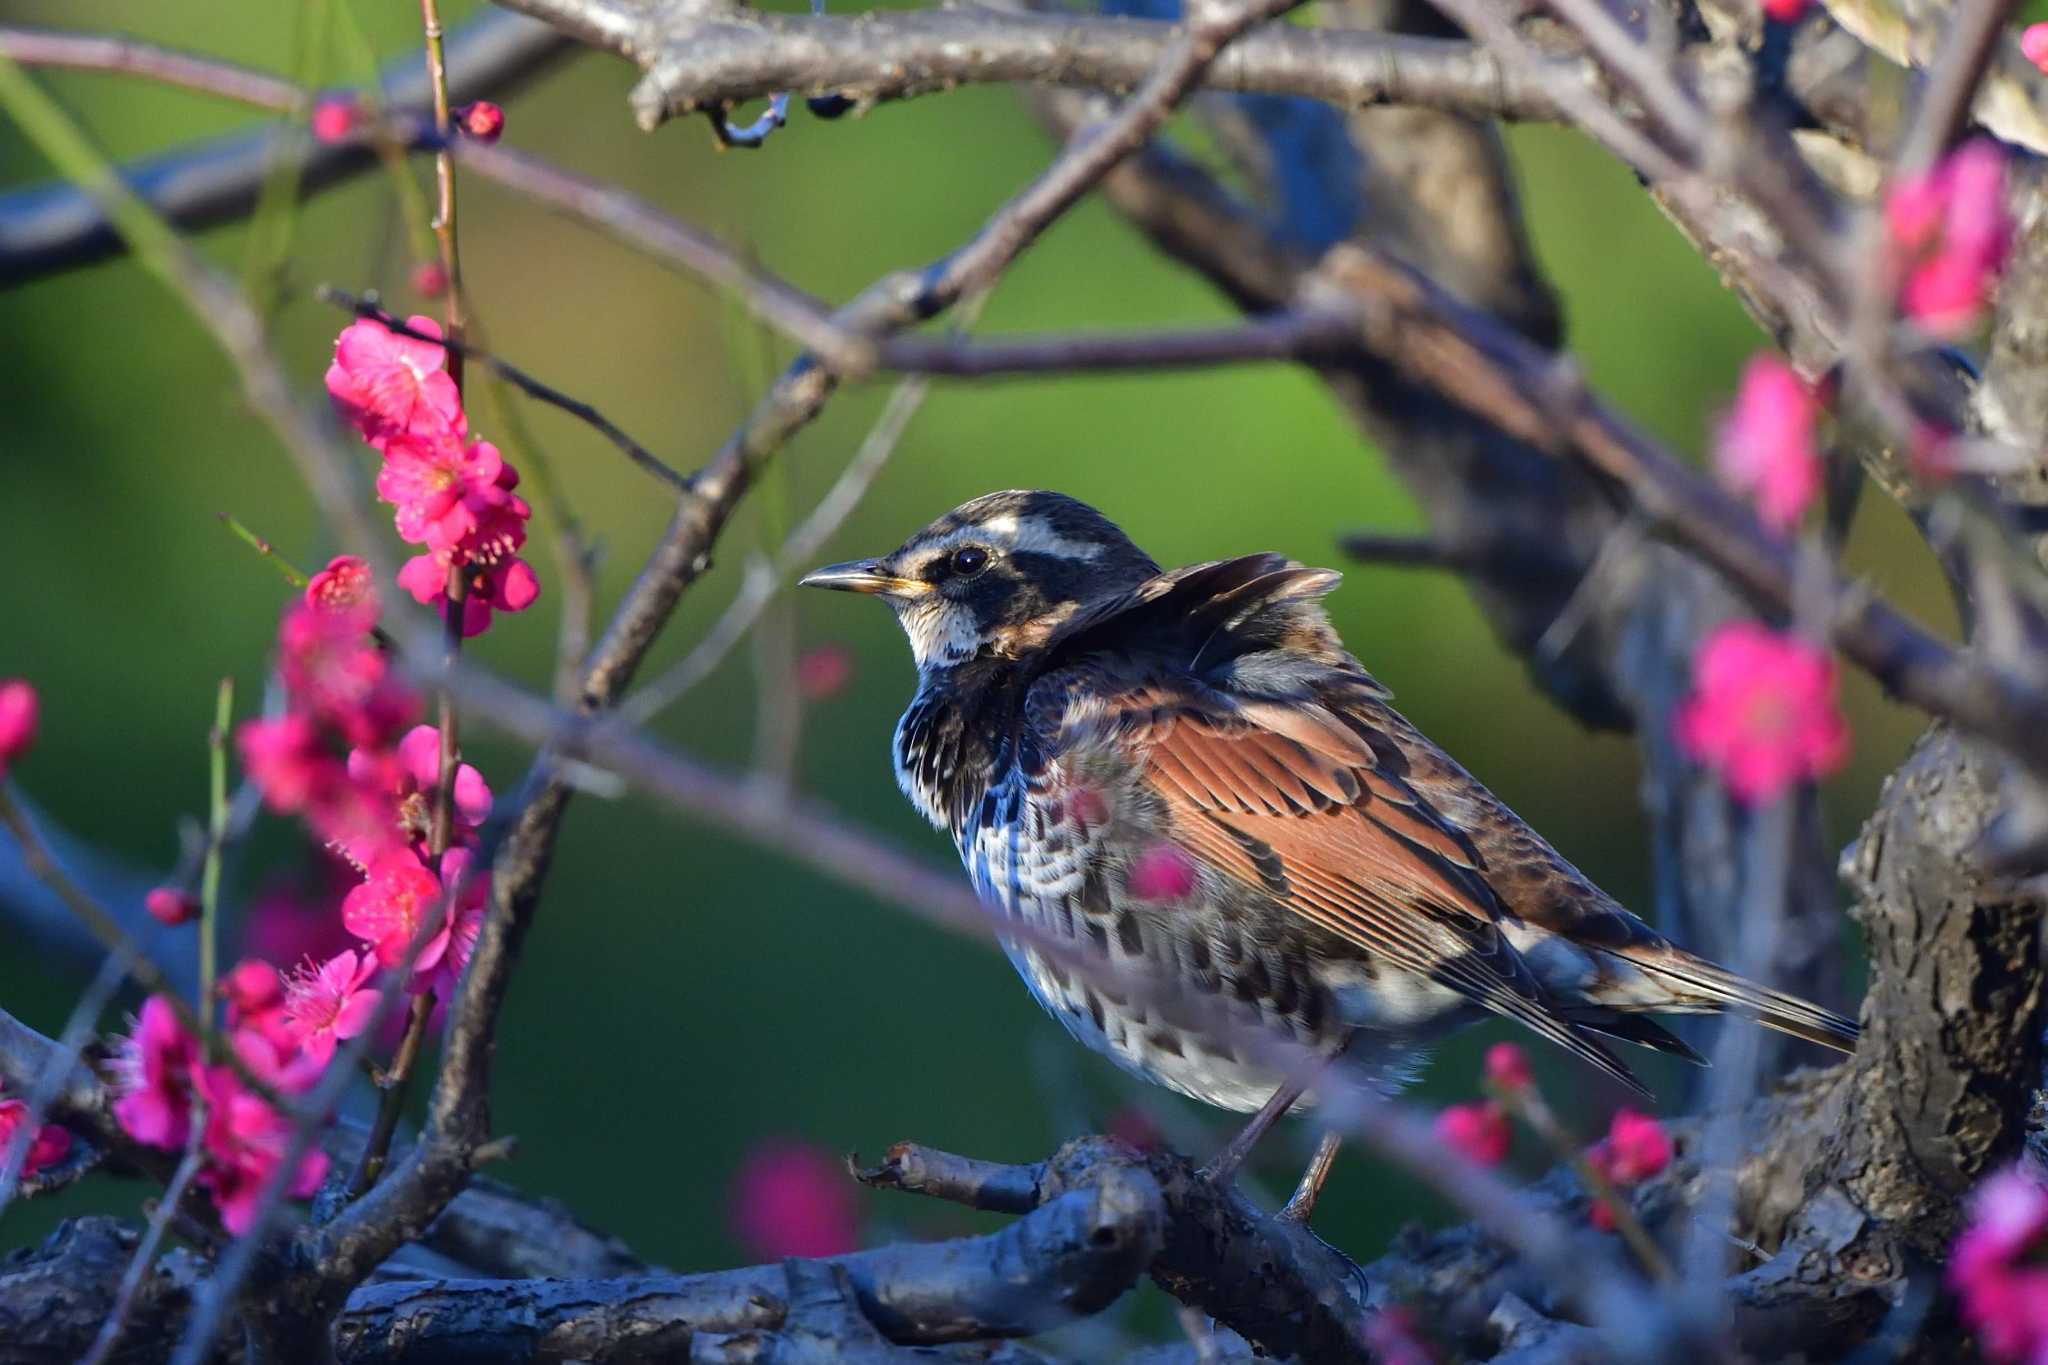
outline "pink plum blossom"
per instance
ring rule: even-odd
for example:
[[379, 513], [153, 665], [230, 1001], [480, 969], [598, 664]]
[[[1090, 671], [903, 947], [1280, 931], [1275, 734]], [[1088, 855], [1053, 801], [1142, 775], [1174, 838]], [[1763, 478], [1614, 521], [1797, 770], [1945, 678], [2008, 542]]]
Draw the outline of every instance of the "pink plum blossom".
[[114, 1080], [113, 1114], [123, 1130], [138, 1142], [167, 1150], [181, 1149], [189, 1137], [192, 1100], [192, 1074], [198, 1060], [197, 1042], [183, 1027], [170, 1003], [159, 995], [147, 999], [129, 1034], [122, 1040], [110, 1067]]
[[346, 950], [315, 967], [311, 962], [284, 982], [284, 1013], [299, 1048], [319, 1066], [326, 1067], [340, 1042], [356, 1037], [368, 1026], [381, 994], [368, 984], [376, 970], [376, 959], [369, 953]]
[[[382, 450], [395, 439], [460, 441], [467, 427], [458, 389], [445, 369], [446, 347], [393, 332], [375, 320], [361, 320], [344, 329], [337, 339], [335, 358], [324, 379], [338, 413], [376, 449]], [[416, 315], [405, 322], [412, 330], [438, 338], [441, 329], [433, 319]]]
[[1976, 138], [1955, 150], [1932, 170], [1888, 187], [1885, 203], [1886, 227], [1903, 274], [1900, 303], [1907, 316], [1937, 335], [1956, 336], [1968, 330], [1982, 309], [2009, 250], [2014, 226], [2005, 206], [2005, 156], [1989, 138]]
[[[346, 773], [359, 791], [376, 794], [384, 805], [384, 818], [367, 838], [341, 841], [350, 860], [365, 867], [393, 846], [410, 846], [423, 851], [432, 827], [434, 796], [439, 780], [439, 730], [422, 724], [407, 732], [395, 750], [355, 749], [347, 756]], [[454, 836], [461, 840], [473, 840], [475, 830], [489, 813], [493, 796], [478, 771], [467, 763], [458, 765], [453, 793]]]
[[401, 436], [390, 441], [376, 482], [379, 496], [395, 505], [395, 524], [401, 539], [438, 553], [449, 554], [477, 529], [486, 513], [512, 496], [497, 483], [504, 465], [496, 447], [486, 440], [463, 444], [437, 437], [423, 439]]
[[1696, 760], [1717, 771], [1735, 798], [1751, 805], [1774, 799], [1798, 781], [1822, 777], [1839, 768], [1849, 752], [1848, 728], [1836, 703], [1836, 676], [1832, 658], [1814, 646], [1748, 621], [1721, 625], [1706, 641], [1696, 662], [1694, 688], [1679, 710], [1675, 725], [1680, 745]]
[[[409, 851], [384, 854], [370, 867], [365, 881], [347, 894], [342, 907], [342, 920], [351, 933], [371, 944], [381, 967], [405, 966], [412, 943], [441, 895], [441, 881]], [[424, 944], [412, 964], [417, 970], [431, 969], [445, 949], [447, 934], [445, 927]]]
[[733, 1234], [751, 1255], [764, 1259], [837, 1256], [854, 1250], [858, 1243], [858, 1214], [852, 1184], [843, 1163], [810, 1144], [776, 1139], [759, 1145], [742, 1165], [733, 1182], [730, 1215]]
[[304, 592], [304, 600], [313, 607], [339, 612], [355, 611], [373, 605], [374, 583], [367, 562], [358, 556], [344, 555], [333, 558], [325, 568], [311, 577]]
[[1669, 1163], [1673, 1154], [1673, 1145], [1670, 1137], [1660, 1120], [1623, 1106], [1613, 1115], [1607, 1140], [1612, 1156], [1610, 1178], [1623, 1185], [1634, 1184], [1660, 1173]]
[[1961, 1319], [1974, 1333], [1988, 1360], [2036, 1365], [2048, 1360], [2048, 1173], [2027, 1162], [1991, 1176], [1971, 1195], [1969, 1223], [1955, 1243], [1947, 1271], [1947, 1281], [1959, 1298]]
[[1823, 466], [1813, 435], [1820, 408], [1813, 394], [1788, 365], [1769, 353], [1755, 355], [1745, 368], [1733, 408], [1720, 429], [1715, 450], [1716, 468], [1725, 484], [1754, 498], [1761, 521], [1781, 534], [1796, 525], [1820, 489]]
[[413, 991], [436, 990], [445, 996], [452, 993], [468, 963], [481, 929], [484, 912], [490, 896], [492, 877], [489, 868], [476, 866], [472, 849], [459, 846], [450, 848], [441, 858], [441, 883], [450, 890], [454, 903], [448, 909], [448, 919], [430, 946], [432, 959], [419, 966], [409, 986]]
[[[488, 628], [496, 612], [522, 612], [539, 597], [538, 578], [524, 559], [512, 558], [493, 565], [471, 569], [466, 573], [462, 629], [465, 638], [478, 635]], [[438, 615], [445, 606], [448, 562], [439, 556], [423, 555], [410, 559], [397, 576], [398, 583], [422, 604], [434, 607]]]
[[[254, 1228], [269, 1181], [288, 1153], [294, 1130], [293, 1123], [245, 1085], [230, 1067], [214, 1066], [201, 1069], [199, 1083], [208, 1108], [201, 1143], [207, 1157], [194, 1182], [211, 1193], [225, 1228], [233, 1235], [242, 1236]], [[328, 1155], [316, 1146], [304, 1153], [284, 1189], [293, 1198], [307, 1198], [317, 1190], [328, 1168]]]
[[1497, 1165], [1508, 1156], [1511, 1136], [1504, 1108], [1496, 1102], [1454, 1104], [1437, 1114], [1433, 1126], [1436, 1136], [1467, 1159], [1483, 1166]]

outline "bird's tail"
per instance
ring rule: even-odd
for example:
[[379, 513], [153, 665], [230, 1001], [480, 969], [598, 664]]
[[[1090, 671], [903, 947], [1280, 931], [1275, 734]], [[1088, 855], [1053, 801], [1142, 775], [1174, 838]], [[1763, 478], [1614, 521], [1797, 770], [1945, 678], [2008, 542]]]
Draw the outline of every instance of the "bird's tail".
[[1652, 1012], [1730, 1012], [1750, 1016], [1766, 1027], [1845, 1053], [1853, 1050], [1860, 1032], [1855, 1021], [1799, 997], [1752, 982], [1713, 963], [1665, 944], [1658, 950], [1627, 953], [1629, 963], [1652, 978], [1669, 986], [1678, 1004], [1649, 1007]]

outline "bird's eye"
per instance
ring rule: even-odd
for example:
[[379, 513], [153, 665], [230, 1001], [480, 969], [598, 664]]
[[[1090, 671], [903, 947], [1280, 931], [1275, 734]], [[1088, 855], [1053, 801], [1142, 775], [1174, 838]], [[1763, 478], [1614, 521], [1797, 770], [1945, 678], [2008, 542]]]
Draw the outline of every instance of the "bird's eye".
[[949, 558], [949, 567], [954, 574], [963, 577], [971, 577], [977, 575], [987, 567], [990, 557], [987, 550], [973, 545], [955, 550]]

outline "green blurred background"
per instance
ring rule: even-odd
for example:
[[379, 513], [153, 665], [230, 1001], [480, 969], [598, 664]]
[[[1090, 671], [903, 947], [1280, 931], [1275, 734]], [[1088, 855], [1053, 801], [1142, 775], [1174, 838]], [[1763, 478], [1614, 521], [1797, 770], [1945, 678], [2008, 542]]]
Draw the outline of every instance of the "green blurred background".
[[[631, 797], [575, 806], [500, 1037], [496, 1114], [521, 1151], [503, 1173], [679, 1268], [731, 1263], [725, 1184], [750, 1145], [777, 1135], [870, 1154], [907, 1137], [990, 1158], [1030, 1159], [1140, 1098], [1193, 1146], [1220, 1139], [1224, 1120], [1132, 1088], [1043, 1017], [999, 955]], [[258, 695], [282, 586], [214, 517], [231, 511], [303, 564], [331, 553], [304, 490], [209, 341], [148, 276], [124, 261], [1, 294], [0, 674], [33, 678], [47, 700], [44, 737], [15, 776], [55, 823], [148, 873], [174, 861], [176, 821], [200, 809], [212, 688], [224, 673]], [[1101, 506], [1166, 564], [1268, 548], [1327, 563], [1340, 530], [1417, 526], [1414, 507], [1314, 380], [1280, 367], [1189, 375], [942, 384], [828, 558], [879, 550], [967, 496], [1012, 485], [1056, 487]], [[749, 250], [808, 290], [841, 301], [885, 271], [939, 257], [1046, 161], [1050, 147], [1008, 91], [976, 88], [824, 124], [801, 111], [762, 153], [720, 153], [701, 120], [640, 134], [623, 105], [635, 72], [609, 56], [583, 55], [508, 102], [508, 142], [623, 184]], [[461, 214], [469, 289], [498, 349], [606, 413], [682, 468], [706, 459], [787, 356], [712, 293], [484, 184], [467, 182]], [[1355, 568], [1330, 605], [1346, 637], [1414, 717], [1604, 885], [1640, 900], [1649, 872], [1633, 745], [1587, 734], [1541, 699], [1447, 576]], [[1661, 438], [1695, 453], [1759, 334], [1623, 170], [1573, 134], [1528, 127], [1511, 133], [1535, 245], [1567, 307], [1571, 342], [1592, 381]], [[945, 864], [951, 852], [901, 801], [888, 768], [888, 733], [913, 679], [886, 611], [823, 596], [793, 603], [800, 647], [842, 643], [856, 659], [852, 686], [807, 716], [801, 782], [863, 826]], [[1026, 254], [993, 299], [982, 332], [1200, 322], [1230, 316], [1225, 305], [1091, 201]], [[299, 222], [277, 344], [310, 392], [341, 321], [308, 287], [378, 288], [403, 308], [410, 265], [388, 180], [372, 175], [311, 201]], [[654, 669], [684, 652], [735, 590], [744, 548], [774, 539], [831, 481], [878, 411], [884, 388], [848, 391], [789, 448], [656, 649]], [[11, 0], [10, 20], [132, 33], [283, 72], [291, 67], [290, 5]], [[599, 588], [608, 607], [666, 520], [669, 498], [597, 436], [547, 408], [526, 415], [607, 554]], [[119, 77], [47, 75], [47, 85], [121, 158], [249, 124], [246, 111]], [[722, 764], [748, 761], [756, 676], [744, 649], [657, 727], [663, 739]], [[1318, 1225], [1364, 1260], [1403, 1219], [1442, 1212], [1347, 1153]], [[1828, 791], [1837, 833], [1846, 838], [1917, 726], [1852, 679], [1856, 760]], [[1895, 512], [1872, 507], [1858, 529], [1853, 565], [1927, 620], [1950, 624], [1932, 566]], [[477, 648], [495, 668], [546, 686], [560, 592], [501, 624]], [[0, 1002], [33, 1023], [56, 1030], [78, 985], [19, 951], [0, 951]], [[237, 901], [305, 854], [296, 828], [266, 817], [235, 869]], [[9, 1216], [0, 1246], [19, 1245], [69, 1209], [133, 1208], [142, 1190], [102, 1185]], [[960, 1228], [963, 1217], [913, 1201], [863, 1196], [873, 1235]], [[1444, 1049], [1422, 1090], [1429, 1100], [1465, 1093], [1489, 1030]], [[414, 5], [355, 0], [381, 56], [418, 42]], [[42, 181], [50, 168], [0, 119], [0, 183]], [[514, 788], [526, 755], [485, 741], [468, 752], [502, 795]], [[249, 234], [234, 228], [205, 235], [207, 254], [240, 269]], [[530, 551], [550, 588], [558, 582], [545, 527]], [[1265, 1174], [1283, 1186], [1297, 1153], [1274, 1148]]]

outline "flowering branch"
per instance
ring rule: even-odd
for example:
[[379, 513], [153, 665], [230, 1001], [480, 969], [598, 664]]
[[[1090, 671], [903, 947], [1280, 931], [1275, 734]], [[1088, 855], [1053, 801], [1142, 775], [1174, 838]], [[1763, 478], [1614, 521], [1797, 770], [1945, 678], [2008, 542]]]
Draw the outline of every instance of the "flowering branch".
[[558, 408], [583, 421], [600, 432], [636, 464], [679, 491], [687, 491], [689, 481], [605, 417], [595, 406], [566, 394], [520, 368], [452, 333], [444, 337], [416, 329], [372, 301], [330, 286], [322, 286], [316, 291], [321, 300], [349, 310], [354, 316], [376, 322], [388, 332], [444, 347], [452, 357], [480, 363], [532, 398]]

